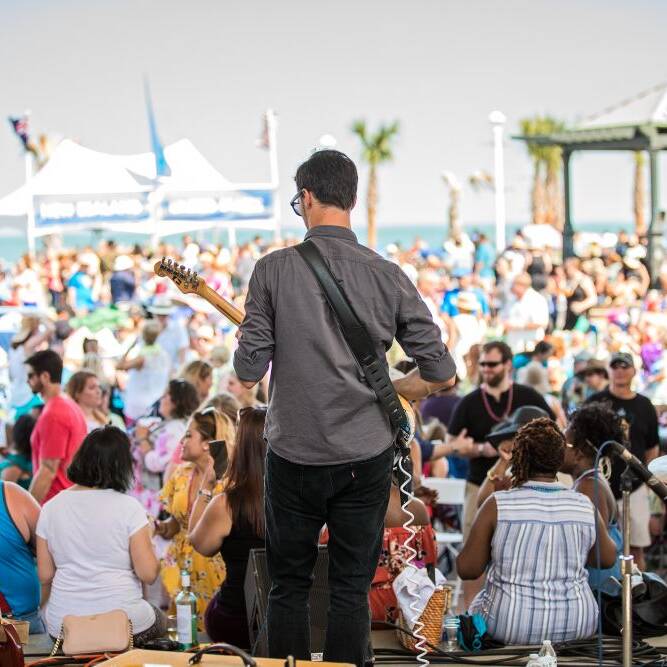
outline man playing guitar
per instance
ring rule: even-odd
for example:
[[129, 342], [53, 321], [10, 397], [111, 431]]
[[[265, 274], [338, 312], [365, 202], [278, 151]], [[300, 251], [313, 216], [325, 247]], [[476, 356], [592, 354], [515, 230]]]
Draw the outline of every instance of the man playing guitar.
[[[324, 294], [303, 258], [292, 246], [272, 253], [258, 260], [250, 281], [234, 364], [239, 379], [249, 388], [263, 378], [272, 363], [265, 436], [268, 444], [265, 490], [267, 560], [272, 583], [267, 614], [270, 656], [311, 659], [307, 605], [320, 530], [326, 522], [328, 529], [330, 607], [324, 659], [361, 665], [369, 660], [370, 626], [367, 595], [378, 560], [390, 487], [394, 437], [388, 420], [350, 350]], [[422, 299], [400, 267], [358, 243], [349, 218], [356, 201], [357, 169], [347, 156], [333, 149], [315, 152], [296, 172], [297, 194], [291, 203], [296, 214], [302, 217], [308, 230], [305, 239], [312, 239], [373, 340], [378, 356], [383, 360], [395, 337], [419, 367], [394, 383], [398, 393], [413, 401], [452, 384], [456, 368]]]

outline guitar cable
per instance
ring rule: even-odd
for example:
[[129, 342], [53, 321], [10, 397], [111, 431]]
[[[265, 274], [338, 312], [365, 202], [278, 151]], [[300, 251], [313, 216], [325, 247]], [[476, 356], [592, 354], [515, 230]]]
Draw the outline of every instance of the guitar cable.
[[[413, 476], [411, 466], [407, 469], [405, 463], [410, 461], [409, 454], [405, 455], [399, 450], [398, 455], [398, 469], [400, 473], [399, 488], [399, 494], [401, 502], [401, 510], [407, 517], [402, 527], [410, 534], [404, 545], [409, 554], [405, 562], [408, 569], [407, 579], [417, 588], [418, 582], [411, 578], [411, 574], [417, 571], [413, 564], [417, 556], [417, 552], [412, 543], [416, 541], [416, 530], [414, 526], [415, 515], [409, 510], [409, 505], [412, 500], [416, 500], [412, 490]], [[411, 635], [416, 641], [415, 647], [418, 651], [416, 658], [420, 665], [427, 667], [430, 663], [428, 657], [428, 642], [422, 633], [425, 627], [420, 618], [423, 611], [418, 608], [420, 600], [419, 596], [414, 594], [409, 606], [412, 613], [411, 618], [407, 619], [412, 629]]]

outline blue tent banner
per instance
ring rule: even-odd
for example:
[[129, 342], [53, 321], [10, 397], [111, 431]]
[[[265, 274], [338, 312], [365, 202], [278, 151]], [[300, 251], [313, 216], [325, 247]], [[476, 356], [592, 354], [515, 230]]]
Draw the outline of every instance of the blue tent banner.
[[148, 193], [144, 193], [115, 195], [80, 195], [75, 198], [71, 198], [45, 195], [35, 196], [34, 204], [36, 228], [53, 226], [111, 222], [137, 222], [145, 220], [151, 216], [148, 206]]
[[235, 220], [270, 219], [274, 214], [274, 192], [270, 189], [243, 189], [203, 195], [196, 193], [191, 194], [183, 193], [166, 195], [162, 203], [161, 219], [166, 220]]

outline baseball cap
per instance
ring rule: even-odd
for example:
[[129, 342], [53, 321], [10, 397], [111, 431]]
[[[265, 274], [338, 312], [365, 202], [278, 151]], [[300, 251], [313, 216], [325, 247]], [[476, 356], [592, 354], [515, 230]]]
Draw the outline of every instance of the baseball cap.
[[616, 352], [612, 354], [610, 361], [610, 366], [617, 362], [621, 362], [626, 364], [634, 368], [634, 360], [631, 354], [626, 352]]

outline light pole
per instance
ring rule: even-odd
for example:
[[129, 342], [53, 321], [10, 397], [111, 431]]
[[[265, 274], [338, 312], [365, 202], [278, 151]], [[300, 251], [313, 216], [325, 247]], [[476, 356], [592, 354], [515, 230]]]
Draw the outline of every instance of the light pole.
[[506, 217], [504, 172], [503, 139], [504, 125], [506, 121], [505, 115], [500, 110], [495, 110], [488, 116], [493, 128], [494, 142], [494, 177], [495, 199], [495, 225], [496, 249], [499, 254], [504, 251], [506, 242]]

